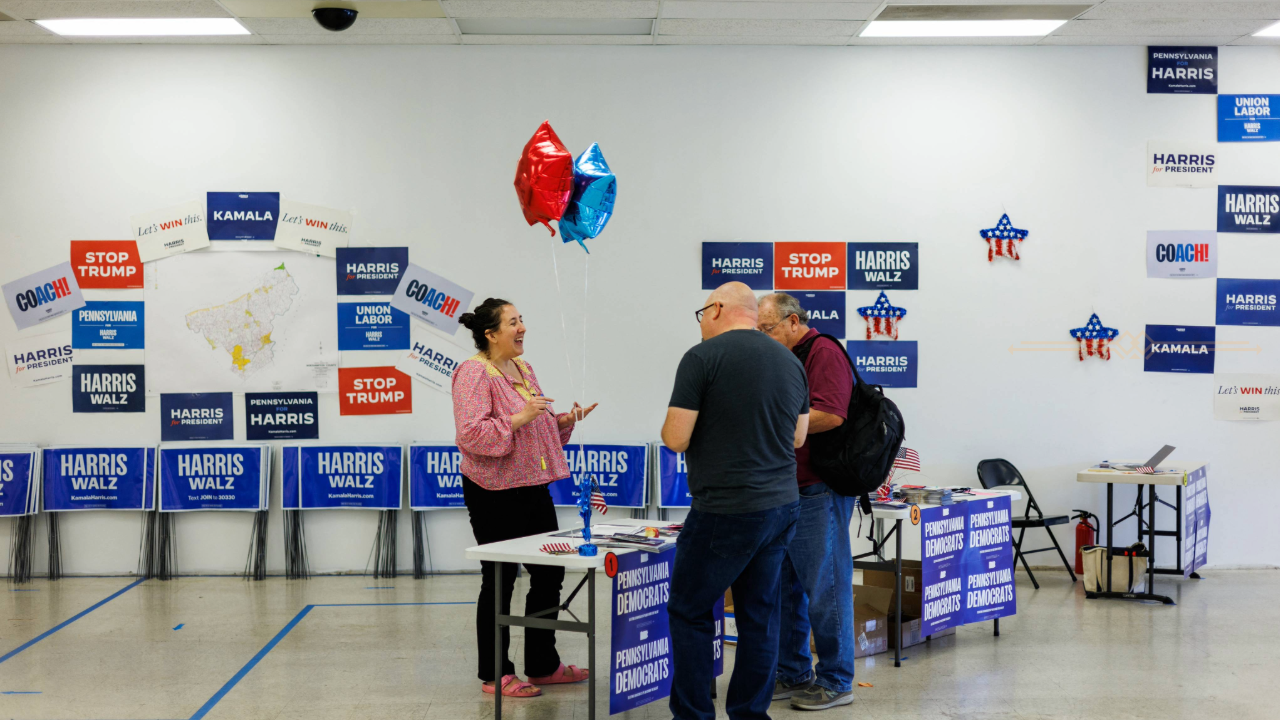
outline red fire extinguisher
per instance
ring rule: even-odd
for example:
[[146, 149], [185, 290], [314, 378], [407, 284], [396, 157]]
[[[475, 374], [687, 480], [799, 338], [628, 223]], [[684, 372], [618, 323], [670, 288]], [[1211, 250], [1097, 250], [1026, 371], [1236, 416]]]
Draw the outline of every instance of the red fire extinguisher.
[[1079, 513], [1072, 518], [1080, 520], [1075, 527], [1076, 544], [1075, 561], [1075, 572], [1082, 575], [1084, 571], [1082, 555], [1082, 548], [1086, 546], [1095, 545], [1099, 528], [1098, 517], [1088, 511], [1076, 509], [1072, 512]]

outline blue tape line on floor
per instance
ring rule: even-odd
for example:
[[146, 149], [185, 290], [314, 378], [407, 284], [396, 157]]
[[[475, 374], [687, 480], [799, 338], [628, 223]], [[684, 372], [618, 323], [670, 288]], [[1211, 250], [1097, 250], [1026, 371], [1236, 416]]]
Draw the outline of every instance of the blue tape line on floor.
[[42, 691], [4, 691], [0, 693], [0, 694], [5, 695], [27, 695], [42, 694]]
[[30, 647], [102, 606], [131, 589], [143, 583], [146, 579], [139, 579], [110, 595], [102, 600], [41, 634], [0, 657], [0, 663], [3, 663]]
[[182, 629], [184, 627], [185, 623], [181, 623], [176, 626], [172, 629], [175, 631]]

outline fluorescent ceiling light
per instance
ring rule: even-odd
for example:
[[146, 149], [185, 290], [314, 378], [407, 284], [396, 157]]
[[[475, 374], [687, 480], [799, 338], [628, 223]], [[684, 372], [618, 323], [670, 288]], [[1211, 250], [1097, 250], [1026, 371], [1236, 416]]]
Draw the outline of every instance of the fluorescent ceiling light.
[[249, 35], [249, 31], [233, 18], [90, 18], [86, 19], [58, 19], [36, 20], [35, 23], [56, 34], [66, 36], [131, 37], [158, 36], [200, 36]]
[[1266, 27], [1254, 34], [1255, 37], [1280, 37], [1280, 22], [1278, 22]]
[[468, 35], [651, 35], [653, 24], [653, 19], [566, 18], [456, 18], [461, 34]]
[[1035, 37], [1046, 35], [1067, 22], [1066, 20], [921, 20], [917, 21], [874, 21], [861, 33], [861, 37]]

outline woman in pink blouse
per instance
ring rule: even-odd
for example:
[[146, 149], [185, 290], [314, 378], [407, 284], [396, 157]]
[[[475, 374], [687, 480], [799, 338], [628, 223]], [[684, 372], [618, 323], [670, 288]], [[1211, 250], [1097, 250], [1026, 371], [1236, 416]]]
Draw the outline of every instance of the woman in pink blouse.
[[[575, 423], [594, 411], [596, 404], [583, 409], [575, 402], [571, 412], [555, 415], [529, 364], [520, 359], [526, 329], [516, 308], [504, 299], [488, 298], [472, 312], [464, 313], [458, 321], [471, 331], [479, 353], [461, 364], [453, 375], [452, 388], [457, 444], [462, 456], [464, 498], [476, 541], [484, 544], [558, 530], [557, 518], [547, 484], [571, 476], [561, 447], [568, 443]], [[542, 693], [535, 685], [579, 682], [588, 678], [588, 671], [561, 662], [555, 646], [554, 630], [525, 628], [525, 670], [530, 682], [520, 681], [508, 657], [509, 628], [502, 628], [503, 676], [500, 683], [504, 697], [533, 697]], [[508, 614], [516, 576], [515, 564], [503, 565], [502, 588], [495, 588], [495, 563], [482, 561], [482, 584], [477, 606], [478, 675], [485, 693], [494, 693], [494, 601]], [[526, 565], [531, 583], [525, 605], [526, 616], [559, 606], [564, 569], [557, 566]], [[557, 612], [543, 616], [555, 620]]]

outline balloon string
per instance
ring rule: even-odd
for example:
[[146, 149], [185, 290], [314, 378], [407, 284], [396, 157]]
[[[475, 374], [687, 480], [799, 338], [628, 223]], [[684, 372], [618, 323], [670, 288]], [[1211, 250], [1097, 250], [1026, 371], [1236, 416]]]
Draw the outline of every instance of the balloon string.
[[549, 243], [551, 250], [551, 255], [553, 262], [553, 269], [556, 283], [559, 308], [562, 327], [562, 337], [566, 359], [566, 367], [572, 392], [572, 373], [570, 353], [567, 341], [567, 326], [565, 318], [565, 313], [557, 260], [555, 254], [555, 245]]
[[[581, 403], [585, 408], [587, 400], [586, 392], [587, 386], [587, 323], [589, 308], [589, 253], [585, 253], [584, 258], [584, 300], [582, 305], [583, 309], [583, 355], [581, 379]], [[577, 428], [579, 440], [579, 457], [584, 459], [584, 434], [582, 428]]]

